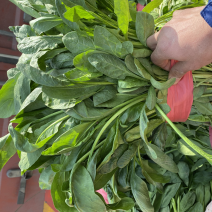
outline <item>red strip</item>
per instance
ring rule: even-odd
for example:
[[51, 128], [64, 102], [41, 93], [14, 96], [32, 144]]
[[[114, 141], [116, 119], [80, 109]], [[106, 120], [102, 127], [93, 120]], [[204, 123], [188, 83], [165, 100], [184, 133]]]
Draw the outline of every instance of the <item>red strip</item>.
[[[188, 118], [191, 111], [191, 109], [193, 102], [193, 82], [192, 71], [188, 71], [182, 78], [178, 83], [178, 84], [172, 86], [168, 89], [167, 104], [170, 106], [171, 110], [167, 115], [172, 122], [185, 122]], [[172, 60], [170, 70], [172, 67], [177, 61]]]

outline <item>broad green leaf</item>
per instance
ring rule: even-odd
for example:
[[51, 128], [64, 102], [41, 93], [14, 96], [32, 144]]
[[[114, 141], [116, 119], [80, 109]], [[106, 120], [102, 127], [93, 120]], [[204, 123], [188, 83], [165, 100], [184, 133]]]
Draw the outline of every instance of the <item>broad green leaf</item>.
[[154, 0], [156, 1], [152, 1], [147, 4], [142, 11], [145, 12], [149, 13], [156, 8], [160, 6], [159, 5], [164, 1], [162, 0]]
[[97, 108], [95, 108], [93, 103], [91, 99], [88, 98], [87, 100], [85, 97], [85, 100], [77, 103], [76, 106], [66, 111], [66, 113], [72, 117], [76, 118], [78, 120], [85, 121], [89, 121], [100, 120], [105, 117], [111, 114], [113, 111], [109, 109]]
[[94, 186], [91, 177], [86, 169], [81, 165], [79, 165], [72, 175], [71, 182], [71, 188], [74, 198], [74, 203], [79, 210], [83, 212], [97, 212], [101, 211], [102, 212], [106, 212], [106, 208], [104, 204], [99, 197], [95, 194], [94, 190]]
[[[127, 55], [133, 52], [133, 45], [131, 42], [127, 41], [121, 43], [117, 37], [110, 32], [105, 28], [100, 26], [96, 26], [94, 32], [94, 42], [97, 49], [110, 53], [121, 58], [123, 58]], [[126, 47], [128, 48], [125, 48]]]
[[129, 22], [131, 17], [130, 16], [129, 5], [128, 0], [121, 0], [123, 1], [118, 0], [114, 0], [114, 11], [117, 16], [118, 20], [118, 25], [120, 29], [121, 29], [124, 35], [127, 35], [128, 31]]
[[1, 95], [0, 102], [0, 118], [8, 118], [13, 115], [15, 115], [14, 97], [14, 88], [17, 82], [18, 78], [20, 74], [16, 74], [15, 77], [12, 78], [7, 81], [3, 86], [0, 91], [0, 97]]
[[152, 78], [150, 74], [148, 72], [141, 64], [138, 59], [135, 58], [134, 61], [136, 67], [139, 74], [144, 78], [148, 80], [150, 80]]
[[[51, 64], [52, 68], [57, 69], [59, 69], [71, 67], [73, 66], [73, 62], [74, 56], [73, 54], [69, 52], [70, 53], [61, 53], [56, 56], [51, 60]], [[51, 74], [52, 76], [52, 71]]]
[[211, 192], [210, 183], [209, 183], [205, 185], [205, 193], [204, 204], [206, 207], [209, 203], [211, 199]]
[[60, 18], [57, 16], [52, 15], [48, 17], [42, 17], [35, 19], [31, 21], [30, 22], [31, 27], [37, 32], [40, 34], [47, 31], [60, 24], [63, 23], [61, 18]]
[[50, 190], [51, 188], [52, 183], [54, 179], [56, 173], [51, 169], [51, 166], [49, 166], [45, 169], [44, 169], [40, 176], [39, 181], [39, 187], [44, 190]]
[[151, 50], [144, 48], [142, 49], [134, 49], [132, 54], [134, 58], [137, 58], [144, 57], [142, 58], [150, 56], [152, 52]]
[[29, 15], [35, 18], [39, 18], [40, 17], [39, 13], [35, 10], [33, 8], [27, 1], [13, 0], [9, 0], [13, 3], [23, 11]]
[[146, 101], [146, 106], [147, 106], [149, 110], [153, 110], [155, 106], [156, 102], [156, 94], [155, 90], [153, 86], [152, 85], [149, 89], [148, 94]]
[[191, 172], [193, 172], [202, 167], [205, 162], [206, 164], [207, 160], [205, 158], [201, 158], [203, 159], [200, 159], [196, 162], [195, 163], [192, 167], [191, 170]]
[[108, 101], [109, 100], [110, 100], [116, 96], [117, 91], [115, 87], [111, 85], [107, 85], [109, 86], [105, 86], [105, 88], [99, 92], [93, 95], [94, 106], [96, 107], [101, 104]]
[[72, 22], [66, 19], [63, 14], [67, 11], [65, 5], [64, 6], [63, 1], [59, 0], [55, 0], [55, 4], [57, 9], [57, 11], [60, 16], [65, 24], [69, 27], [71, 28], [69, 29], [75, 30], [79, 30], [79, 26], [78, 23], [74, 22]]
[[88, 35], [81, 32], [78, 32], [74, 31], [65, 35], [62, 39], [63, 42], [67, 49], [74, 54], [79, 54], [83, 52], [91, 50], [95, 50], [95, 46], [93, 40]]
[[131, 54], [130, 54], [126, 56], [125, 59], [125, 63], [128, 69], [133, 73], [139, 76], [140, 76], [140, 73], [138, 71], [136, 65], [135, 67], [134, 59]]
[[73, 62], [75, 67], [80, 70], [84, 72], [85, 74], [85, 72], [89, 73], [93, 73], [97, 72], [98, 74], [98, 70], [93, 66], [92, 66], [88, 60], [89, 56], [91, 56], [93, 54], [99, 52], [94, 50], [90, 50], [88, 51], [87, 51], [77, 55], [74, 59]]
[[20, 72], [17, 68], [12, 68], [7, 71], [7, 75], [8, 79], [10, 79], [14, 77], [16, 77], [14, 76]]
[[43, 147], [31, 153], [21, 152], [21, 159], [19, 163], [19, 168], [20, 166], [21, 171], [27, 170], [28, 169], [35, 164], [37, 160], [41, 157], [41, 154], [45, 147]]
[[144, 212], [154, 212], [154, 209], [150, 201], [149, 196], [148, 189], [146, 183], [140, 178], [136, 175], [134, 171], [131, 174], [130, 182], [133, 195], [136, 201], [139, 206], [140, 209]]
[[0, 149], [2, 149], [9, 137], [11, 137], [9, 133], [8, 134], [0, 138]]
[[40, 70], [41, 69], [42, 71], [46, 71], [46, 63], [44, 63], [48, 60], [53, 58], [59, 54], [68, 50], [65, 48], [60, 48], [58, 49], [49, 50], [45, 51], [46, 53], [40, 57], [37, 58], [37, 64]]
[[94, 183], [96, 176], [97, 160], [99, 152], [102, 150], [100, 149], [98, 149], [94, 154], [91, 159], [88, 163], [87, 166], [87, 170], [89, 173]]
[[150, 182], [151, 183], [155, 185], [155, 184], [154, 182], [155, 182], [162, 183], [169, 183], [170, 181], [170, 177], [168, 176], [164, 176], [160, 174], [150, 166], [150, 162], [146, 160], [141, 160], [140, 163], [142, 170], [143, 175], [145, 171], [147, 173], [149, 178], [151, 178], [151, 182], [152, 181], [155, 181], [153, 182], [154, 183]]
[[[134, 128], [133, 128], [126, 132], [125, 137], [126, 141], [129, 142], [139, 139], [141, 137], [140, 132], [140, 127], [138, 126]], [[150, 133], [156, 128], [163, 123], [163, 120], [159, 119], [153, 119], [149, 121], [148, 125], [147, 132], [146, 134], [148, 135]]]
[[61, 99], [65, 99], [71, 100], [69, 99], [74, 99], [78, 98], [82, 96], [82, 94], [86, 94], [88, 97], [92, 95], [97, 91], [101, 89], [104, 86], [99, 85], [85, 84], [86, 85], [80, 84], [72, 84], [72, 85], [65, 87], [51, 87], [43, 86], [42, 91], [48, 96], [52, 98]]
[[194, 99], [195, 100], [199, 98], [203, 95], [206, 90], [207, 87], [205, 86], [197, 86], [199, 87], [195, 87], [193, 91], [193, 95]]
[[94, 186], [95, 190], [98, 190], [104, 187], [107, 183], [112, 177], [115, 173], [117, 170], [118, 169], [114, 169], [112, 172], [105, 174], [97, 174], [97, 175], [94, 182]]
[[15, 111], [16, 115], [18, 113], [20, 109], [22, 104], [30, 93], [31, 89], [30, 88], [30, 79], [26, 77], [23, 73], [21, 73], [18, 78], [14, 88], [14, 103]]
[[175, 78], [170, 79], [167, 81], [162, 83], [157, 81], [152, 77], [151, 77], [150, 81], [152, 85], [156, 88], [160, 90], [165, 90], [172, 86], [172, 84], [173, 86], [176, 80]]
[[122, 61], [116, 57], [108, 54], [100, 53], [99, 54], [95, 54], [91, 55], [88, 59], [91, 64], [99, 71], [109, 77], [116, 79], [125, 79], [126, 76], [129, 76], [137, 78], [137, 76], [130, 72]]
[[62, 150], [66, 148], [70, 148], [74, 149], [75, 146], [77, 146], [80, 138], [85, 131], [90, 125], [91, 123], [89, 122], [87, 123], [81, 124], [74, 127], [62, 134], [53, 144], [53, 145], [44, 151], [43, 150], [42, 155], [56, 155]]
[[189, 178], [190, 170], [188, 164], [182, 161], [181, 161], [177, 164], [179, 171], [178, 173], [180, 177], [187, 186], [189, 185]]
[[25, 24], [21, 26], [11, 26], [9, 27], [10, 31], [12, 31], [16, 37], [16, 39], [18, 43], [22, 40], [27, 37], [33, 36], [37, 36], [36, 35], [33, 29], [28, 25], [25, 25]]
[[[138, 120], [140, 116], [141, 111], [143, 107], [144, 103], [139, 103], [129, 108], [121, 115], [120, 120], [122, 124], [125, 124], [129, 122], [134, 122]], [[137, 132], [139, 133], [139, 127]], [[127, 134], [129, 132], [128, 130]], [[137, 137], [140, 138], [140, 137], [141, 136]]]
[[140, 128], [140, 134], [141, 138], [146, 142], [144, 143], [148, 143], [148, 140], [146, 134], [147, 136], [148, 125], [149, 121], [145, 110], [146, 109], [146, 105], [144, 105], [141, 111], [139, 124]]
[[33, 36], [24, 38], [18, 45], [18, 50], [21, 52], [25, 54], [32, 54], [37, 52], [41, 50], [49, 49], [53, 49], [58, 47], [58, 44], [62, 43], [62, 37], [59, 35], [44, 35], [42, 36]]
[[48, 96], [44, 93], [42, 93], [42, 99], [47, 107], [54, 109], [68, 109], [74, 107], [76, 103], [77, 103], [75, 99], [60, 99], [52, 98]]
[[210, 102], [206, 103], [202, 103], [197, 101], [194, 101], [194, 104], [197, 109], [201, 114], [208, 115], [212, 115], [212, 106]]
[[112, 204], [107, 205], [110, 209], [115, 210], [121, 209], [125, 211], [128, 210], [132, 209], [133, 208], [135, 204], [133, 200], [134, 199], [132, 199], [128, 197], [123, 197], [125, 198], [122, 198], [119, 202]]
[[200, 171], [202, 172], [198, 172], [194, 174], [193, 181], [194, 186], [197, 185], [197, 186], [201, 184], [201, 185], [205, 185], [211, 181], [212, 179], [212, 173], [210, 172], [204, 171]]
[[152, 69], [154, 74], [161, 76], [168, 76], [168, 71], [166, 71], [155, 65], [152, 65]]
[[108, 162], [102, 165], [98, 171], [98, 174], [106, 174], [110, 173], [114, 170], [116, 169], [118, 164], [117, 164], [119, 159], [127, 149], [128, 147], [129, 146], [125, 144], [121, 144], [114, 152], [111, 156]]
[[55, 175], [55, 176], [51, 186], [51, 194], [53, 202], [55, 207], [58, 211], [67, 212], [76, 212], [78, 211], [74, 208], [70, 208], [65, 202], [66, 198], [66, 194], [62, 191], [62, 186], [65, 181], [65, 174], [64, 172], [60, 172]]
[[119, 158], [117, 162], [117, 166], [120, 168], [123, 168], [130, 163], [131, 159], [135, 156], [136, 153], [138, 148], [138, 144], [135, 143], [135, 144], [130, 145], [127, 151], [125, 151], [123, 155]]
[[195, 202], [196, 196], [194, 192], [188, 192], [188, 193], [184, 195], [180, 203], [180, 211], [184, 212], [188, 210]]
[[179, 170], [175, 162], [166, 154], [158, 147], [156, 145], [149, 143], [148, 146], [156, 153], [157, 157], [156, 159], [151, 156], [150, 151], [146, 146], [145, 150], [146, 150], [149, 157], [156, 163], [162, 167], [170, 171], [170, 172], [177, 173], [179, 172]]
[[79, 6], [75, 6], [71, 8], [69, 8], [68, 7], [67, 12], [64, 13], [64, 17], [68, 20], [72, 22], [76, 22], [80, 20], [81, 19], [95, 19], [95, 17], [90, 14], [92, 13], [90, 13], [83, 8], [84, 7], [77, 5]]
[[203, 208], [204, 206], [205, 200], [204, 202], [205, 198], [205, 189], [204, 185], [200, 185], [202, 184], [198, 185], [195, 191], [197, 199], [198, 202], [202, 204]]
[[7, 136], [9, 137], [5, 140], [7, 141], [4, 141], [4, 145], [1, 147], [0, 152], [0, 171], [14, 154], [15, 156], [15, 154], [17, 151], [17, 149], [15, 147], [12, 139], [11, 136]]
[[144, 81], [134, 78], [130, 77], [126, 77], [125, 80], [119, 80], [118, 82], [118, 86], [121, 88], [125, 88], [140, 87], [149, 85], [148, 82]]
[[154, 76], [154, 74], [150, 60], [146, 58], [140, 58], [142, 57], [138, 58], [139, 61], [146, 70], [153, 76]]
[[36, 88], [26, 97], [26, 98], [22, 104], [20, 109], [19, 112], [26, 108], [31, 104], [37, 100], [39, 96], [42, 92], [42, 88], [40, 87]]
[[50, 75], [40, 70], [30, 66], [31, 65], [25, 64], [21, 64], [20, 66], [23, 74], [33, 81], [41, 85], [43, 85], [53, 87], [61, 86], [65, 85], [70, 84], [69, 82], [60, 80], [58, 78], [50, 76]]
[[69, 71], [65, 73], [65, 75], [68, 79], [76, 81], [88, 81], [94, 78], [98, 78], [98, 77], [102, 76], [102, 73], [96, 72], [98, 73], [93, 72], [95, 73], [91, 72], [87, 72], [81, 71], [75, 68], [71, 70], [69, 70]]
[[176, 184], [172, 184], [168, 185], [165, 187], [162, 199], [161, 208], [167, 207], [169, 204], [171, 200], [175, 195], [180, 187], [181, 183], [174, 183]]
[[139, 40], [142, 44], [146, 46], [146, 42], [147, 38], [153, 34], [154, 34], [154, 20], [153, 16], [145, 12], [139, 11], [141, 12], [137, 12], [136, 21], [136, 33]]
[[195, 203], [197, 204], [193, 204], [195, 205], [191, 207], [188, 211], [189, 212], [204, 212], [204, 209], [201, 203], [199, 202]]

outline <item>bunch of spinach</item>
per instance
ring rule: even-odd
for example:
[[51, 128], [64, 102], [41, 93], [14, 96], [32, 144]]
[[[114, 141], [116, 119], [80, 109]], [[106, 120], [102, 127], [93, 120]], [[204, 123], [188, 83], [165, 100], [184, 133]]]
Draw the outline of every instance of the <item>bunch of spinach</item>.
[[[196, 187], [200, 175], [199, 171], [210, 174], [210, 164], [212, 160], [212, 156], [208, 139], [208, 128], [211, 122], [212, 109], [211, 102], [211, 66], [204, 67], [200, 70], [196, 70], [193, 74], [195, 84], [194, 95], [195, 100], [189, 118], [185, 124], [173, 124], [166, 116], [170, 109], [166, 102], [168, 88], [174, 84], [175, 79], [168, 80], [168, 73], [153, 64], [150, 59], [151, 51], [146, 45], [146, 39], [170, 19], [174, 10], [178, 9], [202, 6], [203, 2], [183, 2], [170, 6], [168, 12], [159, 13], [158, 10], [161, 6], [161, 1], [150, 2], [146, 7], [146, 12], [136, 12], [136, 3], [132, 1], [120, 0], [10, 0], [21, 9], [35, 18], [29, 25], [9, 27], [15, 35], [18, 42], [18, 49], [23, 53], [15, 68], [8, 70], [8, 80], [0, 91], [0, 118], [6, 118], [16, 114], [9, 126], [9, 134], [0, 139], [0, 170], [17, 151], [20, 158], [19, 166], [23, 174], [27, 170], [39, 169], [41, 175], [38, 183], [42, 189], [51, 189], [53, 200], [56, 208], [60, 211], [83, 211], [87, 212], [102, 211], [169, 211], [178, 212], [186, 200], [184, 196], [192, 200], [188, 210], [192, 207], [200, 207], [205, 208], [210, 191], [208, 184], [211, 180], [209, 176], [203, 184], [206, 200], [194, 199], [192, 194], [200, 192]], [[110, 204], [106, 205], [101, 195], [94, 191], [104, 187], [108, 192]], [[177, 191], [170, 197], [169, 189]], [[13, 123], [18, 124], [14, 129]], [[152, 13], [158, 13], [157, 17]]]

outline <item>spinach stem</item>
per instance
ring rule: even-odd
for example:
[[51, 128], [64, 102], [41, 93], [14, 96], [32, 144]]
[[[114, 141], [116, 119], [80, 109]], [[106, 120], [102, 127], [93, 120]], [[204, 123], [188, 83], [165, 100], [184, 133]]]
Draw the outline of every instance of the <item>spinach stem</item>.
[[[77, 163], [80, 163], [84, 161], [89, 155], [91, 151], [90, 149], [90, 151], [86, 153], [83, 157], [78, 160]], [[94, 150], [96, 150], [97, 149], [105, 143], [106, 139], [104, 140], [100, 143], [97, 145], [96, 146]]]
[[59, 111], [54, 113], [53, 113], [42, 118], [34, 121], [33, 124], [39, 122], [43, 121], [47, 119], [56, 115], [64, 113], [63, 111]]
[[212, 164], [212, 155], [209, 154], [205, 152], [191, 141], [177, 128], [174, 124], [166, 115], [158, 105], [157, 103], [156, 106], [155, 106], [158, 111], [162, 116], [175, 131], [190, 147], [196, 151], [205, 158], [207, 159], [210, 164]]
[[94, 143], [90, 152], [88, 161], [90, 161], [95, 148], [98, 143], [99, 140], [102, 135], [109, 125], [121, 114], [126, 110], [136, 104], [144, 100], [144, 98], [143, 98], [136, 100], [129, 104], [124, 107], [114, 114], [107, 122], [103, 127], [96, 138]]

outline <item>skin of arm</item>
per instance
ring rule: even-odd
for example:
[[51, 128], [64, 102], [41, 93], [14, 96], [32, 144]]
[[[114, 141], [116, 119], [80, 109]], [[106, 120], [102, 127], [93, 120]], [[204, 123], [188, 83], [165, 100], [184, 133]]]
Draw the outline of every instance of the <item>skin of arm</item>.
[[[169, 78], [176, 78], [176, 84], [184, 74], [189, 71], [198, 69], [212, 62], [212, 29], [209, 25], [203, 18], [200, 13], [205, 7], [196, 7], [196, 8], [174, 11], [172, 20], [167, 23], [160, 31], [151, 36], [147, 40], [147, 46], [153, 50], [151, 57], [153, 63], [170, 72], [169, 74]], [[179, 61], [170, 69], [170, 61], [171, 59]]]

